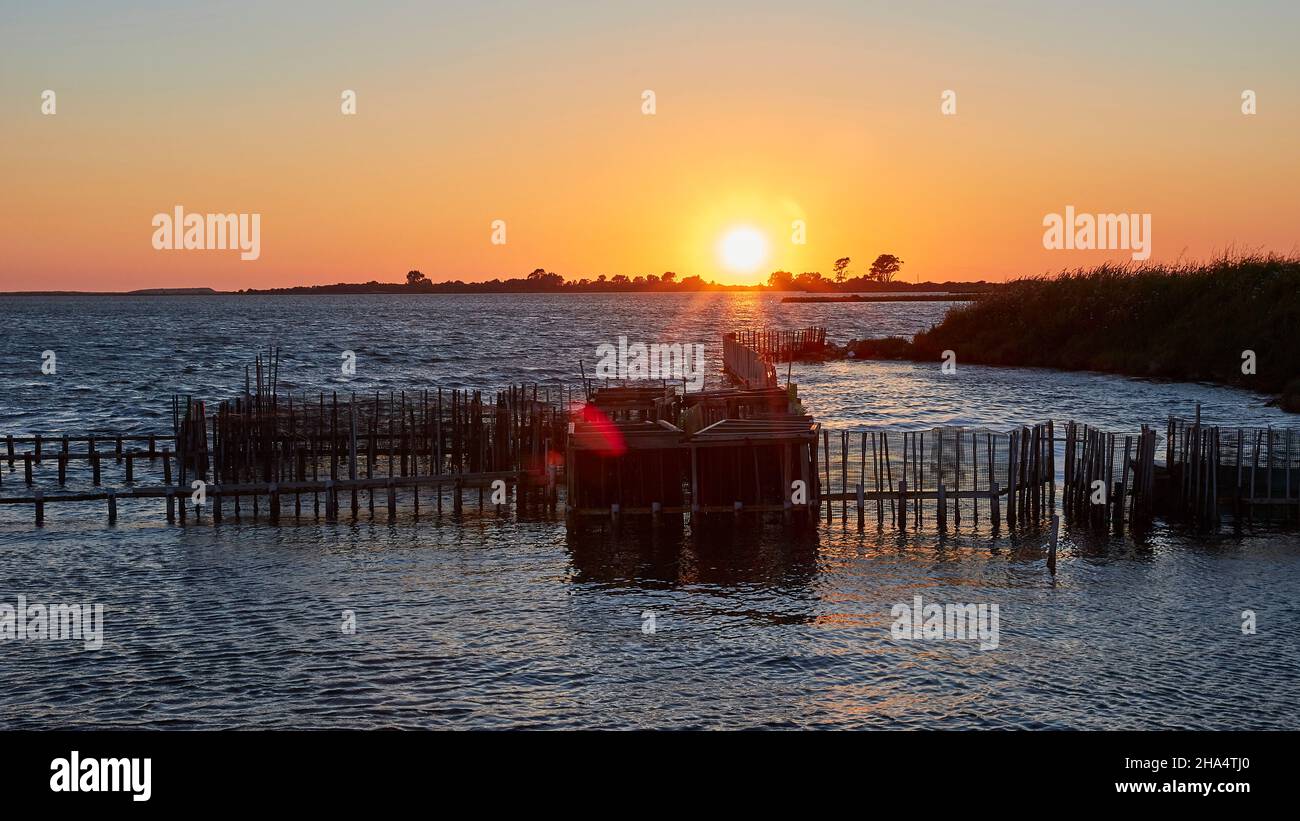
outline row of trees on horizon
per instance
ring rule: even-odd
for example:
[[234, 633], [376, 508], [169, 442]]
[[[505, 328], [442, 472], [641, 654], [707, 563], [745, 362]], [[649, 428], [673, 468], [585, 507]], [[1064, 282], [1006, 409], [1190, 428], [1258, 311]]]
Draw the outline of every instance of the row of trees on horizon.
[[418, 270], [408, 271], [405, 284], [370, 282], [268, 289], [252, 289], [248, 292], [437, 292], [596, 292], [619, 291], [642, 292], [747, 291], [775, 290], [780, 291], [830, 292], [946, 290], [974, 291], [995, 287], [986, 281], [905, 283], [895, 280], [904, 262], [891, 254], [879, 255], [866, 272], [857, 276], [849, 276], [850, 257], [841, 257], [834, 262], [832, 277], [827, 277], [819, 272], [804, 272], [797, 275], [787, 271], [773, 271], [764, 283], [742, 285], [714, 283], [696, 275], [681, 277], [673, 271], [632, 277], [622, 274], [569, 279], [539, 267], [523, 277], [476, 282], [454, 280], [435, 282]]
[[[540, 268], [534, 270], [523, 279], [508, 279], [501, 284], [521, 283], [537, 290], [591, 289], [668, 291], [736, 288], [811, 291], [855, 290], [893, 283], [903, 264], [902, 260], [891, 254], [880, 254], [865, 274], [854, 277], [846, 276], [852, 258], [840, 257], [833, 265], [834, 277], [828, 278], [819, 272], [804, 272], [797, 276], [787, 271], [775, 271], [770, 274], [765, 285], [720, 285], [693, 275], [681, 278], [674, 272], [631, 277], [622, 274], [570, 280]], [[418, 269], [407, 273], [407, 286], [422, 287], [432, 283]], [[498, 278], [484, 284], [502, 283]]]

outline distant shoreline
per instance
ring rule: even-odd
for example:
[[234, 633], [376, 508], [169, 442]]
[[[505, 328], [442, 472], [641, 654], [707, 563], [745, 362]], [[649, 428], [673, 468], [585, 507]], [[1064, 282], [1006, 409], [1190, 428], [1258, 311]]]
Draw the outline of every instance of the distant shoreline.
[[973, 292], [954, 292], [911, 294], [903, 293], [870, 295], [812, 296], [786, 297], [780, 300], [784, 303], [862, 303], [879, 302], [974, 301], [985, 296], [985, 293]]
[[238, 292], [223, 292], [208, 288], [188, 288], [186, 289], [146, 289], [125, 292], [119, 291], [100, 292], [88, 291], [0, 291], [0, 296], [6, 297], [19, 296], [197, 296], [230, 295]]
[[[377, 285], [354, 285], [298, 286], [284, 288], [230, 291], [220, 291], [213, 289], [147, 289], [135, 291], [0, 291], [0, 297], [157, 297], [180, 296], [282, 296], [384, 295], [511, 294], [560, 295], [615, 294], [751, 293], [807, 294], [811, 292], [778, 290], [762, 285], [717, 286], [698, 288], [685, 287], [668, 289], [601, 287], [595, 286], [549, 289], [494, 287], [476, 287], [473, 283], [417, 288], [395, 283]], [[826, 294], [784, 297], [782, 302], [859, 302], [971, 300], [990, 290], [990, 285], [984, 291], [948, 290], [944, 285], [922, 283], [920, 288], [914, 284], [874, 293]], [[914, 290], [926, 293], [907, 293]]]

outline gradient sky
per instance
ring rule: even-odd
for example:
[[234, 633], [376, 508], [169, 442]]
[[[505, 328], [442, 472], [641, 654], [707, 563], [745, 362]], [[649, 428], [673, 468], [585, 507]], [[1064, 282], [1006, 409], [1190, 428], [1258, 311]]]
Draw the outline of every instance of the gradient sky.
[[[703, 2], [243, 3], [199, 2], [38, 4], [5, 0], [0, 3], [0, 290], [213, 287], [220, 289], [402, 278], [414, 266], [436, 280], [521, 276], [537, 266], [571, 277], [672, 271], [725, 281], [756, 281], [775, 269], [830, 272], [833, 259], [849, 255], [858, 274], [881, 252], [904, 258], [904, 279], [1000, 279], [1129, 257], [1127, 252], [1047, 251], [1042, 245], [1042, 217], [1072, 204], [1082, 211], [1152, 213], [1153, 259], [1202, 258], [1231, 248], [1294, 251], [1300, 203], [1300, 92], [1300, 3], [1043, 3]], [[261, 258], [242, 262], [235, 251], [154, 251], [150, 218], [177, 205], [197, 211], [261, 213]], [[772, 257], [754, 277], [727, 273], [714, 250], [722, 232], [734, 225], [752, 225], [770, 237]], [[942, 90], [957, 91], [958, 116], [940, 115]], [[1242, 89], [1258, 92], [1258, 115], [1240, 114]], [[358, 114], [340, 114], [342, 89], [358, 92]], [[42, 90], [57, 91], [58, 114], [40, 114]], [[793, 219], [807, 221], [807, 245], [789, 243]], [[656, 91], [657, 115], [641, 115], [642, 89]], [[507, 220], [508, 244], [490, 243], [494, 219]]]

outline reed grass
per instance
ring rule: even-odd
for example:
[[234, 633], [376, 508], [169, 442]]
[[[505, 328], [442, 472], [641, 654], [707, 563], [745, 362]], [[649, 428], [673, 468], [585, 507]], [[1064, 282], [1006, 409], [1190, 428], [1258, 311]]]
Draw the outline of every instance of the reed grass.
[[[1128, 375], [1221, 383], [1281, 395], [1280, 404], [1289, 411], [1300, 411], [1300, 259], [1299, 255], [1228, 255], [1203, 263], [1153, 264], [1112, 264], [1016, 280], [980, 301], [953, 308], [940, 323], [913, 338], [912, 353], [916, 359], [938, 359], [946, 349], [955, 351], [959, 363], [1045, 367], [1069, 370], [1094, 370]], [[1254, 375], [1242, 373], [1243, 351], [1255, 351], [1257, 367]]]

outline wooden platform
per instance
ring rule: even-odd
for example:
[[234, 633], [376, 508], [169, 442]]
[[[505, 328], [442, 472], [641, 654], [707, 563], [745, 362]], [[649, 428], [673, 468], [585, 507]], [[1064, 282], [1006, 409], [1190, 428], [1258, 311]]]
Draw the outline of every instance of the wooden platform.
[[[754, 389], [739, 388], [677, 395], [674, 390], [658, 388], [644, 391], [623, 387], [598, 390], [571, 422], [565, 458], [566, 510], [575, 515], [613, 515], [658, 514], [675, 511], [710, 512], [808, 510], [813, 491], [804, 491], [804, 503], [791, 502], [790, 483], [795, 479], [814, 484], [817, 428], [811, 417], [789, 413], [789, 391], [773, 386]], [[681, 426], [662, 416], [678, 412]]]

